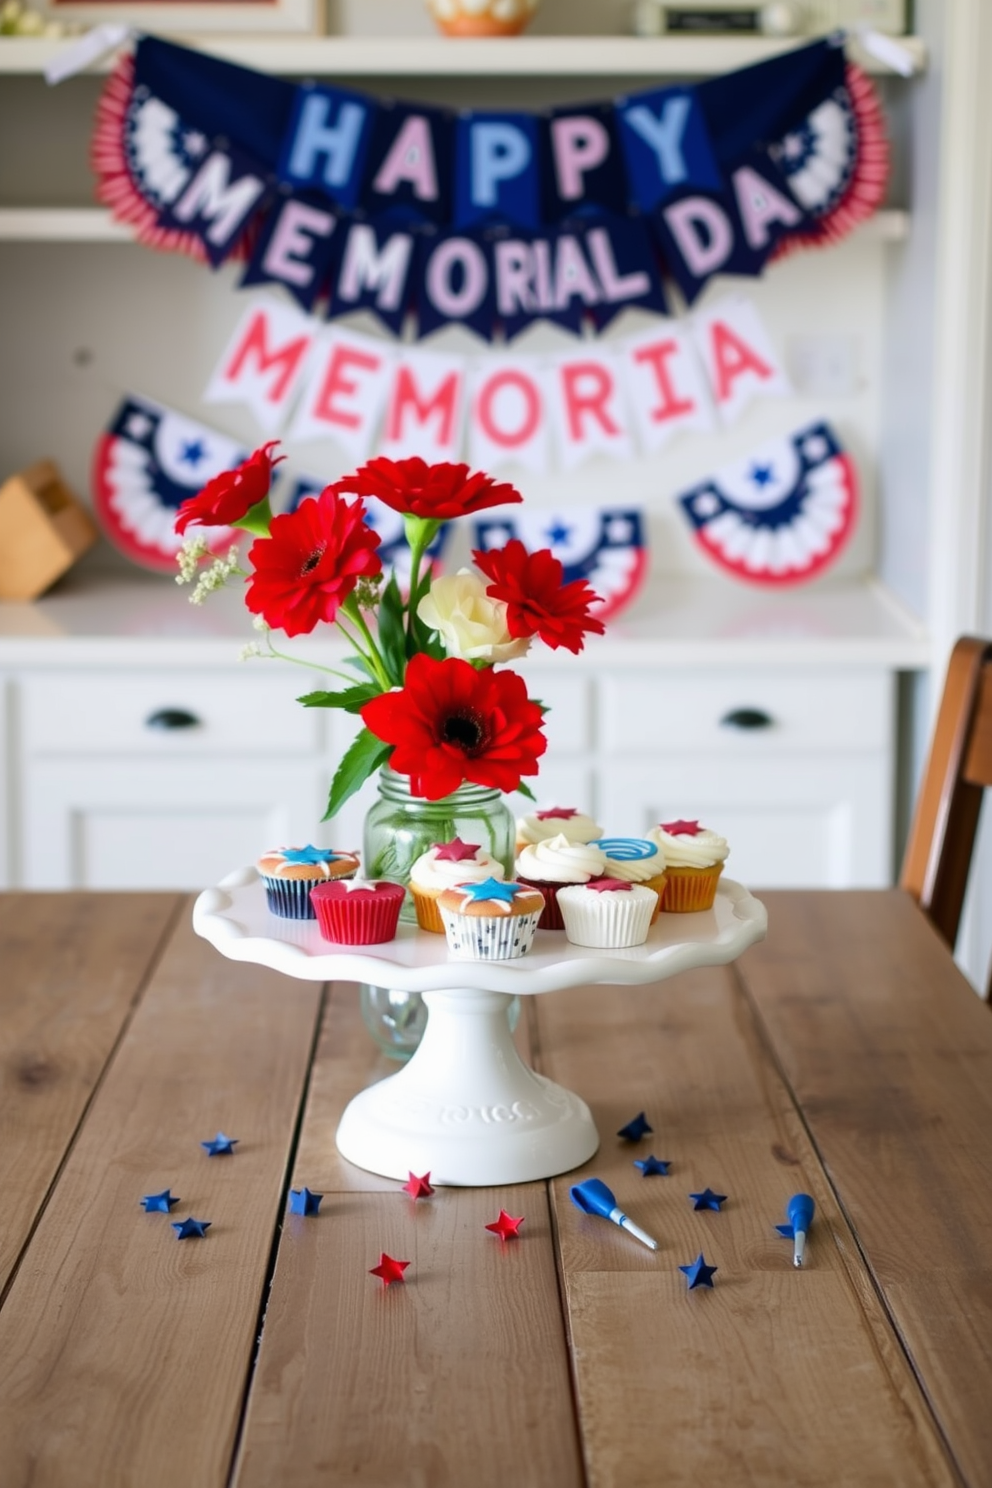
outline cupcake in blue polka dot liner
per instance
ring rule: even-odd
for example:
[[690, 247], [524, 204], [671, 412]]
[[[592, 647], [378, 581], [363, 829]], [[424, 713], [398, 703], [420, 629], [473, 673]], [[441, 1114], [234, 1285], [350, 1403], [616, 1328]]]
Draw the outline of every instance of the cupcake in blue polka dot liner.
[[542, 892], [516, 882], [490, 878], [479, 882], [467, 883], [445, 890], [437, 901], [450, 952], [455, 957], [468, 960], [503, 960], [519, 958], [530, 950], [545, 902]]
[[359, 859], [358, 854], [308, 846], [302, 847], [280, 847], [263, 854], [256, 866], [265, 887], [268, 905], [271, 912], [280, 917], [290, 919], [315, 919], [316, 915], [310, 900], [310, 892], [317, 884], [338, 879], [352, 879], [358, 871]]

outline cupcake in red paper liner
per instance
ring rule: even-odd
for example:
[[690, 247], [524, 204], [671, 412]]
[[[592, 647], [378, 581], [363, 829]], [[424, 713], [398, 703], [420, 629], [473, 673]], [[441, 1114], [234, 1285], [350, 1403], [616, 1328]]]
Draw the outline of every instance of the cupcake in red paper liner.
[[283, 918], [296, 919], [313, 919], [315, 915], [310, 899], [310, 891], [318, 883], [353, 878], [359, 868], [359, 857], [355, 854], [307, 845], [301, 848], [281, 847], [265, 853], [258, 861], [256, 867], [265, 887], [269, 911]]
[[709, 909], [713, 905], [718, 883], [729, 848], [726, 839], [694, 820], [679, 819], [658, 825], [647, 835], [659, 848], [664, 857], [667, 882], [663, 907], [665, 912], [690, 913]]
[[456, 836], [451, 842], [433, 845], [413, 863], [410, 873], [409, 887], [420, 929], [444, 935], [444, 928], [437, 902], [445, 890], [466, 882], [479, 882], [489, 878], [505, 879], [504, 867], [479, 845], [466, 843]]
[[655, 892], [657, 899], [652, 918], [656, 918], [663, 904], [667, 881], [664, 856], [656, 843], [640, 838], [602, 837], [592, 841], [590, 845], [598, 847], [606, 854], [607, 862], [604, 872], [605, 877], [629, 883], [638, 884]]
[[351, 879], [320, 883], [311, 890], [311, 898], [322, 937], [329, 942], [345, 945], [366, 945], [382, 943], [394, 939], [405, 894], [404, 886], [384, 880], [367, 880]]
[[553, 807], [535, 811], [516, 819], [516, 850], [519, 855], [528, 846], [561, 835], [571, 842], [587, 843], [602, 835], [603, 828], [589, 816], [574, 807]]
[[544, 904], [543, 895], [538, 891], [515, 882], [490, 878], [445, 890], [440, 897], [438, 903], [450, 953], [457, 958], [471, 960], [503, 960], [519, 958], [530, 950]]
[[564, 886], [558, 890], [557, 903], [563, 917], [566, 936], [571, 943], [585, 947], [618, 949], [638, 946], [646, 941], [659, 896], [653, 890], [613, 878], [591, 879], [587, 884]]
[[594, 878], [605, 876], [607, 857], [600, 848], [586, 844], [569, 841], [565, 834], [559, 834], [546, 840], [527, 845], [517, 857], [515, 871], [519, 882], [538, 889], [545, 896], [545, 907], [540, 923], [540, 929], [564, 929], [564, 924], [556, 900], [558, 891], [565, 885], [583, 884]]

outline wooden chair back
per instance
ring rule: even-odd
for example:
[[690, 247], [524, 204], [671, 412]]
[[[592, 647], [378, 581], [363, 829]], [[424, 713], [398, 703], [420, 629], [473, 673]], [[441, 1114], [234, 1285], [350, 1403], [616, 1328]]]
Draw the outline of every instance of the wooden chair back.
[[943, 694], [911, 828], [899, 884], [912, 895], [952, 949], [958, 932], [984, 790], [992, 784], [992, 641], [966, 636], [957, 641], [948, 665]]

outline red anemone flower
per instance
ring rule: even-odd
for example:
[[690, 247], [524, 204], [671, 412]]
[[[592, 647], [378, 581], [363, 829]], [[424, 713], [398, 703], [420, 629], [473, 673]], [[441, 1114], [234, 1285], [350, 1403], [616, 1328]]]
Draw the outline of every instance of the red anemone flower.
[[399, 513], [430, 519], [444, 520], [461, 517], [490, 507], [523, 501], [521, 494], [510, 483], [498, 483], [483, 472], [470, 473], [468, 464], [439, 463], [430, 465], [417, 456], [398, 461], [377, 456], [351, 475], [336, 483], [337, 490], [367, 497], [374, 496]]
[[537, 775], [538, 759], [548, 747], [542, 729], [543, 710], [528, 698], [523, 678], [510, 671], [478, 670], [459, 658], [436, 660], [421, 652], [409, 660], [403, 689], [380, 695], [364, 705], [360, 712], [370, 732], [395, 747], [389, 761], [391, 769], [410, 776], [413, 794], [435, 800], [449, 794], [466, 781], [512, 793], [524, 775]]
[[600, 600], [583, 578], [563, 585], [563, 566], [547, 548], [529, 554], [521, 540], [512, 539], [501, 549], [473, 552], [474, 562], [491, 582], [487, 587], [487, 596], [507, 603], [506, 624], [511, 637], [520, 638], [536, 635], [551, 648], [562, 646], [576, 654], [583, 648], [585, 632], [599, 634], [604, 632], [604, 624], [589, 613], [589, 607]]
[[262, 615], [269, 627], [282, 629], [289, 637], [311, 632], [319, 621], [332, 622], [343, 602], [350, 596], [359, 578], [379, 575], [382, 567], [377, 550], [379, 539], [363, 520], [364, 505], [360, 500], [349, 504], [330, 486], [316, 498], [304, 500], [294, 512], [274, 517], [269, 536], [255, 540], [248, 555], [254, 569], [245, 600], [249, 611]]
[[241, 520], [251, 508], [267, 497], [271, 486], [272, 470], [285, 456], [273, 458], [269, 452], [278, 447], [279, 441], [270, 441], [255, 452], [237, 468], [214, 477], [197, 495], [184, 501], [179, 507], [174, 525], [177, 533], [183, 534], [191, 523], [213, 526], [230, 525]]

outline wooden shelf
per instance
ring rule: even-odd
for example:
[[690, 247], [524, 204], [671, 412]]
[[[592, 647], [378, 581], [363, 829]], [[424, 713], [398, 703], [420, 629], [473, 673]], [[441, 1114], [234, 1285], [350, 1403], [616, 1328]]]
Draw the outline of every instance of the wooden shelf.
[[[134, 241], [129, 226], [115, 221], [106, 209], [94, 208], [0, 208], [0, 242], [112, 243]], [[902, 210], [890, 209], [880, 211], [856, 231], [864, 237], [885, 242], [901, 242], [909, 236], [911, 214]]]
[[[460, 40], [438, 37], [324, 37], [200, 36], [175, 38], [210, 54], [249, 67], [283, 76], [385, 77], [520, 77], [529, 76], [648, 80], [672, 77], [701, 77], [741, 68], [771, 58], [802, 44], [803, 38], [705, 37], [548, 36], [474, 40]], [[71, 42], [14, 37], [0, 38], [0, 74], [39, 74]], [[918, 37], [902, 37], [919, 71], [927, 64], [926, 44]], [[852, 55], [872, 73], [893, 75], [889, 68], [853, 44]], [[113, 59], [105, 58], [93, 71], [108, 71]]]

